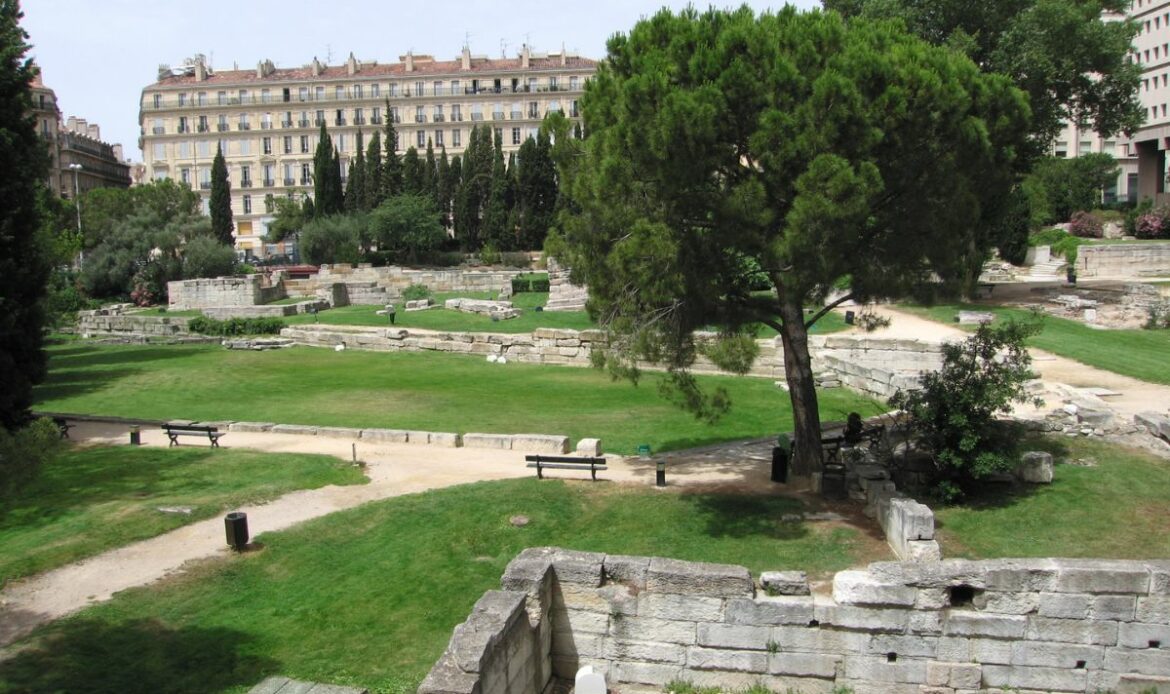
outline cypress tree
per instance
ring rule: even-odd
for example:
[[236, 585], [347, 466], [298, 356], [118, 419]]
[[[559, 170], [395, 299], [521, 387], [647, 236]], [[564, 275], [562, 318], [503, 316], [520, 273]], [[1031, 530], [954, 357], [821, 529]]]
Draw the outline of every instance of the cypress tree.
[[546, 133], [539, 133], [536, 139], [530, 138], [521, 146], [519, 157], [518, 188], [518, 231], [521, 247], [527, 250], [542, 248], [556, 208], [558, 195], [555, 165], [551, 156], [551, 143]]
[[369, 209], [373, 209], [379, 206], [385, 198], [382, 183], [383, 166], [380, 134], [375, 130], [368, 147], [365, 162], [366, 168], [364, 179], [366, 190], [366, 203]]
[[385, 154], [381, 179], [383, 193], [380, 197], [383, 201], [398, 194], [402, 191], [402, 163], [397, 152], [398, 138], [396, 133], [390, 105], [387, 98], [386, 103], [386, 119], [384, 139]]
[[211, 187], [209, 203], [209, 209], [211, 220], [212, 234], [218, 241], [230, 247], [234, 245], [233, 229], [234, 229], [230, 187], [226, 164], [221, 147], [217, 144], [217, 150], [213, 162], [211, 172]]
[[415, 148], [411, 147], [406, 150], [402, 160], [402, 192], [413, 195], [423, 195], [423, 165]]
[[350, 212], [362, 212], [369, 210], [366, 194], [366, 187], [365, 180], [366, 168], [363, 137], [360, 129], [356, 137], [356, 157], [351, 160], [347, 176], [345, 194], [345, 211]]
[[452, 185], [449, 161], [444, 146], [441, 150], [436, 170], [436, 193], [435, 198], [436, 206], [440, 212], [441, 222], [445, 228], [450, 226], [450, 210], [452, 194]]
[[488, 189], [488, 195], [484, 205], [482, 232], [485, 243], [490, 242], [499, 250], [511, 250], [513, 246], [513, 238], [507, 231], [508, 210], [506, 205], [507, 175], [503, 155], [501, 137], [497, 134], [493, 151], [493, 160]]
[[329, 174], [333, 180], [332, 185], [330, 186], [333, 196], [331, 203], [333, 213], [339, 213], [344, 211], [344, 185], [341, 174], [340, 155], [336, 147], [333, 150], [332, 159], [329, 170]]
[[314, 218], [324, 217], [341, 211], [338, 199], [342, 194], [340, 189], [338, 165], [335, 158], [333, 144], [323, 122], [320, 127], [319, 140], [315, 153], [313, 168], [314, 190]]
[[428, 137], [425, 153], [425, 157], [422, 170], [422, 194], [429, 199], [435, 199], [437, 196], [437, 166], [432, 143]]
[[45, 378], [46, 358], [43, 349], [44, 299], [50, 268], [36, 237], [42, 219], [42, 211], [37, 202], [37, 191], [46, 175], [48, 165], [44, 143], [38, 137], [32, 111], [31, 84], [37, 68], [24, 56], [28, 49], [27, 35], [18, 24], [22, 16], [18, 3], [11, 0], [0, 0], [0, 134], [4, 143], [0, 150], [0, 166], [5, 173], [0, 179], [0, 307], [0, 398], [0, 424], [11, 431], [22, 424], [32, 401], [32, 386]]

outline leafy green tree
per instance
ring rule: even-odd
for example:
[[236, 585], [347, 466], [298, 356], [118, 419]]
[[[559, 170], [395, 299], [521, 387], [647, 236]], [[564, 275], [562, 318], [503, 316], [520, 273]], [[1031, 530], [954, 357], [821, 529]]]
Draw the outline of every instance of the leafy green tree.
[[213, 161], [211, 172], [211, 187], [209, 203], [209, 208], [213, 235], [222, 243], [229, 246], [234, 245], [234, 232], [233, 216], [231, 206], [231, 193], [226, 164], [221, 148], [217, 144], [217, 151]]
[[472, 130], [462, 161], [460, 184], [456, 192], [455, 209], [455, 232], [461, 246], [468, 251], [478, 251], [483, 244], [482, 230], [484, 217], [490, 193], [493, 164], [493, 148], [491, 128], [487, 126], [475, 126]]
[[[988, 231], [999, 200], [1012, 188], [1016, 153], [1027, 133], [1027, 99], [1004, 77], [985, 74], [959, 53], [928, 45], [890, 22], [844, 21], [837, 14], [786, 9], [756, 17], [747, 7], [734, 11], [663, 11], [608, 41], [608, 55], [581, 99], [589, 137], [576, 143], [578, 164], [563, 170], [571, 200], [560, 220], [562, 236], [548, 246], [591, 288], [590, 311], [612, 330], [610, 364], [620, 373], [634, 374], [639, 358], [666, 365], [676, 399], [702, 416], [715, 417], [729, 407], [725, 392], [702, 393], [688, 370], [701, 351], [725, 369], [744, 372], [757, 352], [748, 330], [758, 322], [776, 329], [781, 339], [795, 426], [794, 474], [804, 477], [820, 465], [820, 419], [808, 344], [808, 328], [839, 302], [957, 289], [973, 282], [988, 251]], [[804, 313], [847, 277], [851, 287], [845, 296], [811, 315]], [[715, 345], [695, 340], [694, 330], [713, 325], [721, 331]], [[752, 291], [761, 271], [772, 292]]]
[[441, 247], [446, 238], [446, 233], [440, 222], [440, 214], [431, 199], [420, 195], [403, 194], [387, 200], [369, 215], [370, 236], [377, 244], [379, 249], [393, 252], [399, 262], [419, 262]]
[[1008, 75], [1028, 96], [1032, 112], [1030, 154], [1042, 154], [1058, 134], [1063, 120], [1090, 126], [1105, 137], [1135, 130], [1143, 121], [1143, 110], [1137, 98], [1141, 66], [1127, 58], [1138, 24], [1115, 19], [1128, 10], [1131, 3], [1124, 0], [991, 0], [979, 3], [966, 0], [825, 0], [825, 7], [850, 17], [893, 18], [903, 21], [910, 31], [933, 44], [950, 47], [970, 57], [984, 72]]
[[386, 119], [383, 140], [384, 140], [385, 154], [381, 179], [383, 192], [381, 196], [382, 201], [402, 192], [402, 163], [397, 152], [398, 148], [398, 137], [396, 133], [391, 107], [387, 98], [385, 107]]
[[314, 219], [342, 212], [344, 192], [340, 185], [340, 176], [339, 163], [334, 146], [323, 122], [320, 128], [319, 141], [315, 152], [313, 168], [314, 188]]
[[1100, 207], [1104, 188], [1117, 181], [1119, 171], [1116, 161], [1111, 155], [1103, 153], [1092, 153], [1069, 159], [1049, 157], [1036, 162], [1024, 186], [1034, 210], [1037, 226], [1068, 221], [1075, 212], [1091, 210]]
[[376, 130], [372, 137], [365, 156], [365, 163], [366, 167], [364, 178], [366, 191], [365, 196], [368, 209], [374, 209], [385, 199], [382, 182], [383, 166], [380, 135]]
[[405, 194], [414, 195], [424, 195], [424, 183], [423, 164], [419, 157], [418, 152], [413, 146], [406, 150], [402, 160], [402, 190]]
[[[265, 237], [266, 243], [273, 244], [278, 243], [300, 231], [308, 219], [312, 217], [311, 213], [305, 210], [305, 206], [295, 198], [281, 196], [273, 198], [271, 211], [274, 216], [272, 221], [268, 225]], [[309, 202], [306, 198], [305, 203]]]
[[143, 305], [166, 300], [166, 282], [182, 279], [180, 248], [185, 240], [212, 236], [209, 218], [199, 215], [184, 215], [167, 219], [147, 207], [120, 221], [102, 241], [88, 253], [78, 280], [87, 295], [94, 298], [123, 299], [130, 298]]
[[37, 201], [37, 189], [47, 172], [47, 159], [44, 145], [37, 135], [29, 86], [37, 70], [25, 55], [28, 49], [27, 35], [19, 24], [22, 15], [17, 0], [0, 0], [0, 165], [5, 173], [0, 178], [0, 385], [0, 425], [11, 432], [24, 423], [31, 400], [32, 386], [44, 378], [46, 366], [42, 332], [46, 319], [43, 305], [49, 273], [48, 261], [38, 243], [42, 217]]
[[212, 236], [197, 236], [185, 242], [181, 250], [182, 279], [220, 277], [234, 274], [236, 267], [236, 256], [233, 247], [222, 243]]
[[301, 232], [299, 239], [300, 251], [306, 262], [314, 264], [337, 263], [355, 263], [359, 261], [363, 243], [365, 216], [336, 214], [328, 217], [319, 217], [308, 222]]
[[149, 213], [162, 220], [168, 220], [201, 215], [201, 198], [187, 186], [168, 179], [162, 179], [125, 189], [107, 188], [97, 188], [84, 194], [82, 200], [82, 227], [84, 234], [83, 245], [86, 250], [96, 247], [123, 221], [138, 213]]

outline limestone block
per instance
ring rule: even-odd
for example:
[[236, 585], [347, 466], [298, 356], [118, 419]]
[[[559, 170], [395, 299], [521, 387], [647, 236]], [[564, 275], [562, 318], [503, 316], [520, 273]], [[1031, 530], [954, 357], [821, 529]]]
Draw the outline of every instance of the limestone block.
[[911, 499], [892, 499], [890, 503], [891, 511], [897, 523], [898, 537], [907, 540], [927, 540], [934, 539], [934, 519], [933, 512], [926, 506]]
[[836, 574], [833, 581], [833, 599], [840, 604], [910, 607], [914, 605], [917, 597], [915, 589], [899, 584], [881, 582], [866, 571], [841, 571]]
[[1002, 639], [1019, 639], [1024, 636], [1028, 623], [1026, 617], [1011, 615], [991, 615], [962, 610], [950, 610], [946, 616], [944, 626], [944, 634], [950, 636], [969, 636]]
[[976, 608], [984, 612], [999, 614], [1024, 615], [1037, 612], [1039, 604], [1039, 594], [1027, 592], [986, 591], [975, 596], [973, 603]]
[[629, 683], [653, 685], [657, 687], [662, 687], [671, 682], [681, 679], [683, 670], [680, 666], [654, 663], [620, 662], [615, 664], [615, 683]]
[[941, 635], [943, 622], [942, 615], [939, 611], [926, 611], [916, 610], [910, 613], [908, 628], [909, 632], [918, 635]]
[[563, 608], [556, 608], [550, 611], [550, 617], [555, 631], [566, 631], [574, 633], [605, 635], [609, 629], [609, 614], [588, 611], [574, 610]]
[[586, 456], [595, 457], [602, 455], [601, 440], [596, 438], [585, 438], [579, 440], [576, 447], [577, 454]]
[[742, 597], [751, 597], [754, 593], [754, 585], [747, 569], [741, 566], [682, 561], [655, 557], [651, 559], [647, 579], [647, 589], [652, 592], [673, 593], [682, 593], [691, 596]]
[[1103, 409], [1080, 408], [1077, 414], [1077, 422], [1100, 428], [1109, 426], [1113, 423], [1114, 415], [1112, 411]]
[[828, 653], [845, 654], [862, 654], [872, 636], [864, 632], [792, 626], [780, 626], [773, 629], [773, 640], [782, 652]]
[[1137, 596], [1103, 595], [1094, 598], [1090, 604], [1089, 617], [1094, 620], [1106, 621], [1111, 620], [1126, 622], [1134, 620]]
[[935, 659], [938, 649], [939, 637], [925, 637], [917, 635], [887, 634], [874, 634], [869, 636], [869, 640], [863, 650], [863, 655], [884, 656], [894, 652], [898, 658], [909, 657]]
[[536, 434], [517, 434], [512, 436], [512, 450], [537, 453], [544, 453], [560, 455], [569, 453], [569, 440], [567, 436]]
[[1148, 569], [1128, 562], [1103, 560], [1062, 560], [1056, 583], [1053, 588], [1054, 592], [1079, 593], [1145, 593], [1149, 590], [1150, 574]]
[[688, 648], [678, 644], [610, 638], [605, 641], [604, 657], [611, 660], [626, 661], [655, 662], [682, 665], [687, 662], [687, 654]]
[[993, 322], [995, 318], [994, 314], [989, 312], [965, 311], [959, 311], [955, 320], [961, 325], [975, 325]]
[[936, 540], [913, 540], [905, 542], [905, 554], [904, 559], [913, 562], [933, 562], [941, 559], [941, 548]]
[[669, 643], [685, 645], [693, 645], [697, 643], [697, 636], [696, 623], [688, 621], [675, 621], [655, 618], [627, 616], [621, 615], [620, 618], [613, 619], [609, 631], [610, 635], [619, 639], [634, 640], [638, 639], [664, 643]]
[[408, 442], [408, 432], [404, 430], [384, 429], [363, 429], [360, 436], [362, 440], [367, 440], [382, 443], [404, 443]]
[[276, 424], [269, 430], [273, 433], [309, 435], [316, 435], [318, 428], [313, 426], [286, 424]]
[[1083, 619], [1087, 618], [1092, 597], [1087, 595], [1052, 593], [1039, 593], [1038, 598], [1038, 611], [1039, 616], [1067, 619]]
[[1150, 623], [1170, 623], [1170, 597], [1158, 596], [1138, 597], [1135, 615], [1135, 621]]
[[815, 619], [823, 626], [831, 626], [843, 629], [874, 632], [904, 632], [908, 625], [910, 611], [900, 609], [882, 609], [854, 606], [818, 605], [814, 609]]
[[698, 645], [706, 647], [752, 650], [767, 650], [771, 637], [771, 629], [766, 627], [720, 624], [699, 624], [697, 634]]
[[1111, 646], [1117, 644], [1118, 622], [1098, 622], [1040, 617], [1030, 617], [1028, 620], [1027, 639], [1035, 641], [1074, 643]]
[[420, 431], [412, 431], [407, 431], [407, 442], [412, 444], [421, 445], [429, 445], [432, 432]]
[[[1140, 649], [1151, 648], [1151, 642], [1157, 642], [1159, 648], [1170, 649], [1170, 624], [1149, 624], [1133, 622], [1119, 624], [1118, 645], [1127, 648]], [[1165, 673], [1170, 677], [1170, 672]]]
[[418, 694], [483, 694], [477, 673], [468, 673], [461, 670], [451, 653], [445, 653], [428, 674], [418, 689]]
[[1023, 641], [1012, 644], [1012, 665], [1035, 667], [1045, 667], [1073, 669], [1078, 667], [1092, 669], [1099, 669], [1103, 666], [1105, 650], [1104, 646], [1090, 646], [1075, 644], [1051, 643]]
[[645, 588], [650, 561], [650, 557], [644, 557], [621, 555], [607, 555], [604, 560], [603, 570], [606, 581], [625, 584], [636, 588], [640, 590]]
[[356, 439], [360, 438], [361, 433], [361, 429], [345, 427], [317, 427], [317, 435], [322, 437], [339, 438], [349, 438]]
[[1048, 668], [1040, 667], [1022, 667], [984, 664], [982, 668], [983, 685], [990, 688], [1018, 688], [1048, 691], [1086, 691], [1086, 670]]
[[637, 615], [665, 619], [703, 622], [718, 621], [722, 618], [723, 608], [723, 600], [711, 597], [648, 592], [639, 595], [637, 599]]
[[832, 679], [836, 676], [838, 668], [843, 660], [843, 656], [830, 654], [780, 653], [774, 653], [769, 656], [768, 663], [768, 673], [775, 675]]
[[726, 621], [731, 624], [756, 626], [793, 625], [807, 625], [814, 617], [814, 603], [811, 596], [761, 596], [754, 599], [748, 598], [736, 598], [728, 599], [726, 605]]
[[773, 596], [790, 595], [809, 595], [810, 591], [806, 571], [773, 571], [761, 573], [760, 583], [766, 594]]
[[[456, 433], [430, 432], [428, 437], [430, 445], [453, 448], [462, 446], [461, 435]], [[408, 441], [414, 443], [414, 436], [415, 432], [411, 432], [408, 436]]]
[[1139, 426], [1144, 427], [1154, 436], [1159, 436], [1163, 438], [1170, 438], [1170, 418], [1160, 413], [1154, 412], [1142, 412], [1134, 415], [1134, 423]]
[[920, 683], [926, 680], [926, 661], [902, 660], [895, 662], [890, 662], [884, 657], [860, 656], [849, 655], [844, 657], [844, 677], [848, 679], [865, 680], [872, 682], [895, 683]]
[[604, 658], [609, 639], [601, 635], [585, 634], [575, 634], [571, 632], [553, 631], [551, 646], [551, 654], [554, 658], [558, 656], [575, 656], [589, 658]]
[[468, 433], [463, 435], [463, 446], [469, 448], [483, 448], [503, 450], [511, 450], [512, 446], [512, 437], [507, 435], [495, 434], [473, 433]]
[[256, 432], [270, 432], [276, 424], [265, 422], [232, 422], [228, 428], [228, 432], [241, 432], [245, 433]]
[[602, 568], [605, 557], [602, 553], [560, 549], [556, 549], [552, 557], [552, 565], [558, 581], [561, 585], [570, 584], [591, 588], [596, 588], [602, 584]]
[[686, 649], [686, 664], [689, 669], [760, 673], [768, 672], [769, 657], [766, 652], [733, 651], [696, 647]]
[[1051, 454], [1043, 451], [1030, 451], [1023, 454], [1020, 461], [1015, 470], [1015, 476], [1023, 482], [1049, 484], [1053, 479], [1053, 460]]

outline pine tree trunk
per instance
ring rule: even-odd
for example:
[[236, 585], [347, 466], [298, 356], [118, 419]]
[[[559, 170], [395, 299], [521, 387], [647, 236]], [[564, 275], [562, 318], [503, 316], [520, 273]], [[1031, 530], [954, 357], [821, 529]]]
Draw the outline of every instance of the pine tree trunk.
[[808, 334], [803, 321], [803, 307], [788, 300], [782, 300], [780, 311], [783, 322], [781, 334], [784, 353], [786, 379], [789, 389], [794, 421], [794, 446], [791, 471], [793, 476], [805, 478], [821, 470], [821, 434], [818, 402], [808, 346]]

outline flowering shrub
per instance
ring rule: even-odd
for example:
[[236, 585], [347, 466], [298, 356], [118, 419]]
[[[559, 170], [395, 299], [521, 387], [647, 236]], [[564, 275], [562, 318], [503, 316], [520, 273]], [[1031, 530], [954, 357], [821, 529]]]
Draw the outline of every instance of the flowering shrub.
[[1156, 211], [1138, 216], [1135, 222], [1134, 230], [1136, 238], [1145, 239], [1154, 239], [1166, 237], [1167, 226], [1166, 219]]
[[1099, 217], [1091, 212], [1083, 211], [1078, 211], [1072, 215], [1069, 226], [1069, 231], [1072, 235], [1083, 238], [1101, 238], [1103, 235], [1103, 223]]

